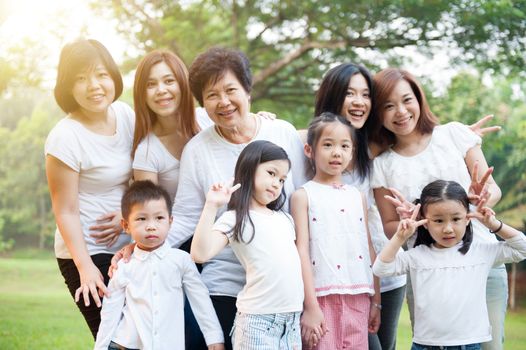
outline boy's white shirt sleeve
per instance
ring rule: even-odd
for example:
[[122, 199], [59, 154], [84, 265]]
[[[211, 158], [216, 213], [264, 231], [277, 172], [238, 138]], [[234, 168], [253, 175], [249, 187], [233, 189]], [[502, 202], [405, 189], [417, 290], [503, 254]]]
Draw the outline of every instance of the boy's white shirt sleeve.
[[184, 264], [185, 268], [183, 276], [183, 286], [184, 292], [189, 302], [195, 317], [204, 336], [207, 345], [219, 343], [224, 343], [224, 339], [223, 332], [218, 319], [209, 295], [209, 291], [202, 281], [195, 265], [191, 260], [189, 254], [185, 256]]
[[498, 248], [495, 259], [494, 266], [498, 266], [504, 263], [518, 262], [526, 259], [526, 236], [522, 233], [515, 237], [505, 240], [505, 242], [498, 242]]
[[103, 298], [103, 303], [101, 311], [101, 320], [94, 347], [95, 350], [106, 350], [111, 342], [120, 320], [125, 302], [125, 297], [126, 285], [124, 275], [125, 266], [124, 268], [122, 260], [119, 267], [115, 272], [113, 278], [109, 281], [108, 288], [111, 296]]
[[375, 276], [381, 277], [385, 277], [405, 274], [409, 272], [411, 259], [409, 252], [403, 251], [399, 251], [393, 261], [388, 263], [383, 262], [378, 256], [373, 265], [373, 272]]

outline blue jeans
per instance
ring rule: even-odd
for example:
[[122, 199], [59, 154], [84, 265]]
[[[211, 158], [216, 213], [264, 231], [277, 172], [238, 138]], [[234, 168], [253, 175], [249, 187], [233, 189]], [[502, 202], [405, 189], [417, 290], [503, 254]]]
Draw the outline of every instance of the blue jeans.
[[248, 314], [237, 312], [231, 334], [233, 347], [234, 350], [301, 350], [300, 316], [301, 312], [295, 312], [271, 314]]
[[481, 345], [477, 343], [478, 344], [471, 344], [455, 346], [430, 346], [413, 343], [411, 349], [412, 350], [479, 350], [481, 349]]
[[504, 326], [508, 297], [508, 282], [506, 269], [504, 265], [491, 269], [487, 280], [486, 297], [489, 319], [492, 329], [492, 341], [483, 343], [481, 344], [483, 350], [503, 350], [504, 334]]
[[369, 333], [369, 350], [396, 350], [396, 342], [397, 330], [400, 313], [402, 307], [405, 294], [406, 286], [401, 286], [403, 287], [381, 293], [381, 302], [382, 306], [381, 315], [381, 323], [378, 332], [374, 334]]

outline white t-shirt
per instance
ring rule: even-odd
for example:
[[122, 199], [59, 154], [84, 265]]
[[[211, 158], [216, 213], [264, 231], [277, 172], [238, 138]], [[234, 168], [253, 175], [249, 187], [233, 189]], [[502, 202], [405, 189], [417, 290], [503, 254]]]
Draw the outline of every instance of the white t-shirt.
[[[295, 231], [292, 217], [284, 212], [274, 211], [270, 215], [250, 210], [250, 215], [255, 227], [254, 239], [249, 244], [233, 240], [233, 232], [230, 232], [235, 225], [236, 219], [234, 211], [227, 211], [218, 219], [212, 228], [226, 234], [230, 245], [246, 272], [246, 284], [238, 296], [236, 304], [238, 311], [249, 314], [269, 314], [291, 312], [298, 312], [302, 310], [304, 293], [299, 255], [295, 245]], [[245, 241], [249, 240], [253, 232], [249, 222], [245, 220], [245, 229], [242, 235]]]
[[[394, 188], [401, 192], [406, 199], [411, 202], [420, 197], [422, 189], [428, 184], [436, 180], [456, 181], [468, 192], [471, 181], [471, 177], [464, 158], [469, 150], [475, 146], [481, 144], [481, 139], [466, 126], [457, 122], [453, 122], [437, 126], [433, 130], [430, 142], [424, 150], [413, 156], [403, 156], [390, 149], [375, 158], [373, 162], [373, 174], [371, 182], [371, 188]], [[473, 226], [474, 234], [477, 240], [495, 241], [497, 239], [479, 222], [474, 219]], [[414, 237], [407, 245], [412, 246], [414, 242]]]
[[[165, 147], [160, 140], [154, 133], [150, 133], [141, 141], [137, 147], [133, 161], [132, 169], [146, 171], [158, 174], [158, 178], [159, 184], [167, 190], [173, 200], [177, 190], [179, 175], [179, 160], [174, 157]], [[202, 130], [214, 124], [206, 113], [205, 108], [196, 108], [196, 120], [201, 130]]]
[[187, 252], [170, 248], [167, 243], [152, 252], [144, 251], [136, 246], [129, 263], [119, 262], [119, 266], [108, 286], [111, 295], [104, 298], [101, 313], [101, 321], [94, 349], [106, 350], [112, 340], [125, 348], [143, 349], [184, 349], [185, 340], [184, 323], [184, 295], [188, 298], [194, 314], [204, 335], [207, 344], [224, 343], [223, 333], [207, 290], [200, 277], [196, 267]]
[[[235, 165], [238, 157], [247, 144], [236, 144], [230, 143], [218, 135], [214, 127], [209, 127], [192, 138], [186, 145], [181, 158], [179, 184], [172, 212], [174, 220], [167, 239], [171, 246], [178, 247], [192, 236], [204, 206], [207, 194], [212, 184], [222, 181], [227, 181], [234, 176]], [[258, 117], [261, 123], [258, 133], [252, 140], [265, 140], [270, 141], [282, 147], [287, 153], [291, 162], [292, 166], [284, 185], [285, 192], [289, 200], [293, 191], [305, 182], [305, 163], [303, 151], [303, 145], [295, 128], [289, 123], [283, 120], [269, 120]], [[229, 246], [203, 266], [202, 277], [212, 295], [236, 296], [245, 284], [245, 275], [243, 269]], [[218, 211], [218, 217], [226, 210], [226, 206]], [[288, 211], [288, 199], [285, 208]]]
[[[127, 104], [117, 101], [110, 106], [116, 117], [116, 131], [114, 135], [108, 136], [97, 134], [89, 130], [76, 120], [66, 117], [59, 121], [50, 132], [45, 143], [45, 155], [50, 155], [58, 159], [73, 170], [79, 173], [79, 207], [81, 227], [89, 254], [93, 255], [101, 253], [113, 254], [130, 241], [129, 236], [122, 232], [117, 242], [109, 248], [104, 244], [97, 244], [94, 238], [89, 236], [90, 232], [89, 227], [96, 224], [96, 219], [107, 213], [120, 210], [121, 199], [131, 177], [131, 151], [134, 128], [134, 112]], [[57, 227], [55, 234], [55, 254], [57, 258], [70, 259], [71, 256]]]
[[[342, 177], [342, 181], [347, 184], [358, 188], [364, 195], [367, 201], [368, 209], [368, 226], [371, 237], [371, 241], [376, 254], [379, 254], [388, 240], [383, 229], [383, 225], [381, 219], [380, 214], [376, 205], [372, 189], [370, 185], [369, 176], [365, 177], [362, 181], [356, 171], [349, 172], [345, 172]], [[388, 292], [406, 285], [406, 275], [401, 275], [399, 276], [391, 276], [380, 279], [380, 289], [381, 293]]]
[[414, 335], [413, 342], [424, 345], [449, 346], [486, 342], [491, 340], [491, 332], [486, 303], [486, 283], [490, 269], [503, 263], [516, 262], [526, 259], [526, 237], [522, 234], [514, 238], [501, 242], [474, 241], [465, 256], [458, 251], [463, 242], [454, 247], [441, 249], [421, 245], [404, 252], [399, 252], [392, 263], [384, 263], [378, 258], [373, 266], [374, 273], [380, 277], [395, 275], [409, 272], [413, 288], [415, 311]]

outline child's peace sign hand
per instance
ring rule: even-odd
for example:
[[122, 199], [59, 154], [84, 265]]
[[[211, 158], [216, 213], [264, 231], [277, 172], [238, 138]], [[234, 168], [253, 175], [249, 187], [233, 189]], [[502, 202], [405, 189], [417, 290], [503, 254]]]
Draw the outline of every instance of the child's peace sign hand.
[[427, 219], [423, 219], [416, 222], [420, 209], [420, 204], [417, 204], [414, 209], [410, 218], [402, 219], [399, 223], [396, 234], [399, 238], [405, 241], [414, 234], [417, 228], [423, 224], [427, 223]]
[[476, 212], [471, 212], [467, 214], [467, 218], [473, 218], [477, 219], [484, 224], [487, 228], [498, 226], [498, 221], [495, 217], [495, 213], [490, 207], [485, 206], [490, 196], [488, 192], [485, 192], [479, 202], [476, 208]]
[[241, 184], [237, 184], [233, 186], [233, 178], [226, 183], [221, 182], [213, 184], [210, 189], [206, 197], [207, 202], [214, 205], [219, 208], [228, 203], [231, 197], [232, 193], [241, 187]]
[[400, 220], [410, 218], [415, 210], [415, 205], [412, 203], [406, 200], [404, 196], [397, 190], [393, 188], [389, 188], [393, 195], [392, 197], [387, 195], [383, 197], [395, 206], [397, 214], [399, 215]]

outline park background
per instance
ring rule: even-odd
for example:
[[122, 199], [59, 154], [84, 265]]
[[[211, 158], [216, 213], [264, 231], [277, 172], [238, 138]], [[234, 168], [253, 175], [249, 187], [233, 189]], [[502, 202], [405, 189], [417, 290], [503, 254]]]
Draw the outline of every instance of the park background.
[[[325, 71], [337, 64], [350, 61], [366, 65], [373, 73], [388, 66], [404, 67], [418, 76], [425, 88], [432, 110], [443, 124], [454, 119], [469, 124], [488, 114], [495, 115], [493, 123], [503, 126], [502, 131], [484, 138], [483, 148], [489, 164], [495, 166], [494, 176], [504, 195], [496, 208], [499, 218], [525, 231], [526, 218], [526, 1], [415, 0], [367, 1], [342, 1], [306, 0], [302, 1], [252, 0], [178, 1], [0, 0], [0, 343], [0, 349], [87, 349], [93, 346], [88, 330], [66, 290], [52, 254], [54, 224], [45, 176], [43, 146], [48, 132], [64, 114], [56, 105], [52, 93], [60, 49], [65, 43], [79, 37], [95, 38], [107, 46], [118, 62], [125, 78], [125, 90], [121, 99], [131, 105], [134, 68], [141, 56], [152, 49], [165, 48], [173, 50], [189, 65], [197, 54], [215, 45], [239, 48], [249, 56], [254, 76], [253, 111], [267, 110], [303, 129], [313, 115], [314, 93]], [[526, 268], [520, 264], [508, 268], [512, 285], [513, 310], [508, 313], [505, 349], [526, 349]], [[399, 349], [408, 349], [411, 335], [405, 307], [399, 330]]]

